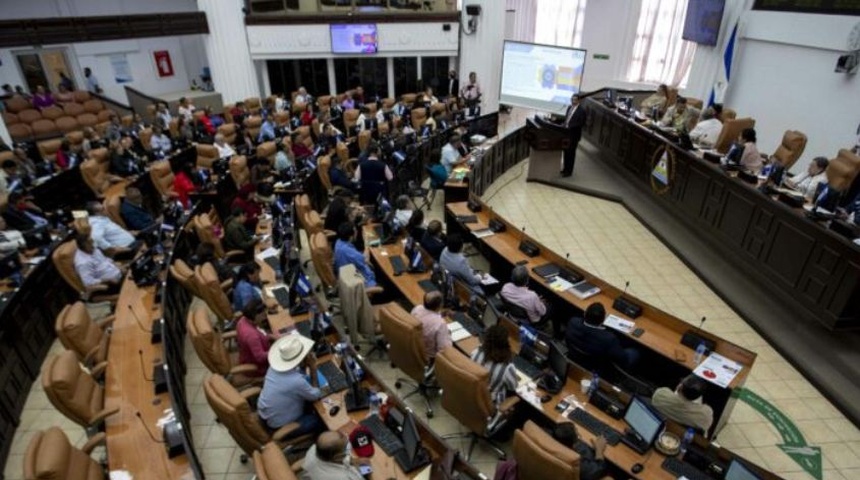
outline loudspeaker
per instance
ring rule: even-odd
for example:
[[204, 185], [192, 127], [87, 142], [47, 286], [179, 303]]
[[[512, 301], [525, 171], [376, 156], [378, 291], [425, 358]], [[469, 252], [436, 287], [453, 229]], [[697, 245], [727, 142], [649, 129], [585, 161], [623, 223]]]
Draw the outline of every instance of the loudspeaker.
[[634, 319], [640, 316], [642, 312], [642, 307], [623, 297], [618, 297], [613, 304], [613, 308], [618, 311], [631, 318]]
[[490, 220], [488, 226], [490, 230], [496, 233], [500, 233], [506, 231], [506, 225], [501, 221], [495, 218]]
[[475, 212], [479, 212], [482, 210], [482, 206], [480, 202], [478, 201], [473, 199], [469, 199], [467, 203], [467, 207], [470, 211]]
[[481, 13], [482, 9], [480, 5], [472, 4], [474, 5], [466, 5], [466, 11], [467, 15], [474, 16], [479, 16]]
[[523, 239], [519, 245], [519, 250], [525, 254], [530, 257], [534, 257], [540, 254], [540, 248], [531, 242]]
[[175, 420], [166, 423], [163, 428], [163, 436], [167, 452], [170, 459], [185, 453], [183, 438], [184, 437], [181, 424]]
[[151, 333], [151, 344], [156, 344], [161, 343], [163, 334], [164, 322], [163, 318], [153, 322]]
[[156, 395], [167, 392], [168, 391], [166, 365], [162, 364], [158, 364], [153, 366], [153, 372], [152, 377]]

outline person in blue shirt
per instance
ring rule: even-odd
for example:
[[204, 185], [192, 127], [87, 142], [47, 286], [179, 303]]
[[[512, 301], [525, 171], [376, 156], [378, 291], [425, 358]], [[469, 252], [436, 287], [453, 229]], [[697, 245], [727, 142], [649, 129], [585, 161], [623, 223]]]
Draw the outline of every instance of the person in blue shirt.
[[465, 283], [477, 293], [483, 293], [481, 283], [484, 277], [476, 271], [472, 269], [466, 258], [462, 253], [464, 243], [460, 235], [453, 234], [448, 236], [446, 248], [441, 252], [439, 264], [452, 275]]
[[235, 312], [242, 311], [249, 302], [254, 299], [262, 300], [262, 292], [260, 286], [260, 266], [253, 262], [241, 266], [238, 274], [236, 283], [233, 290], [232, 307]]
[[376, 285], [375, 275], [373, 270], [368, 264], [363, 254], [354, 246], [352, 242], [355, 236], [355, 228], [351, 222], [344, 222], [337, 228], [338, 238], [335, 244], [334, 253], [334, 265], [336, 274], [342, 266], [350, 264], [354, 265], [364, 278], [366, 287], [371, 287]]
[[267, 113], [264, 118], [264, 122], [261, 126], [257, 140], [259, 144], [266, 141], [275, 140], [275, 125], [271, 115]]
[[152, 216], [142, 205], [142, 195], [139, 189], [129, 186], [126, 190], [126, 195], [121, 204], [120, 213], [122, 218], [129, 230], [134, 231], [142, 231], [156, 223]]

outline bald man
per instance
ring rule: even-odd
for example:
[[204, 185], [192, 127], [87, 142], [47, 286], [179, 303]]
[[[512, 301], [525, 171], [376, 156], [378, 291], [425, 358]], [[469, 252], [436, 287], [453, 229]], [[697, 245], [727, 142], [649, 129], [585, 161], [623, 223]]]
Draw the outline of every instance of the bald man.
[[126, 190], [126, 195], [121, 204], [120, 211], [121, 216], [127, 227], [133, 231], [142, 231], [153, 225], [155, 221], [151, 214], [143, 207], [143, 198], [140, 190], [134, 187], [128, 187]]
[[335, 431], [326, 431], [319, 436], [315, 444], [308, 451], [303, 462], [303, 480], [326, 480], [333, 479], [356, 480], [365, 480], [354, 464], [369, 464], [369, 459], [354, 459], [347, 453], [347, 437], [342, 433]]
[[452, 343], [451, 337], [446, 322], [440, 313], [443, 305], [443, 298], [441, 292], [437, 291], [425, 293], [422, 305], [415, 306], [410, 314], [422, 323], [422, 331], [425, 354], [425, 358], [428, 364], [432, 363], [438, 353], [447, 348], [451, 347]]

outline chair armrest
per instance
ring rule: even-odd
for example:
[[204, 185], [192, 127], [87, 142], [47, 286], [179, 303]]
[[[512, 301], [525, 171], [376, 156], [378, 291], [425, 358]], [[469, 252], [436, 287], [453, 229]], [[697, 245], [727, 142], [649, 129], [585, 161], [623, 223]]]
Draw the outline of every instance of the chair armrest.
[[237, 332], [234, 330], [226, 332], [225, 332], [221, 334], [222, 340], [222, 341], [226, 343], [228, 341], [235, 339], [237, 336]]
[[105, 329], [105, 327], [111, 324], [115, 321], [116, 317], [115, 314], [111, 314], [107, 316], [96, 322], [96, 323], [100, 328]]
[[372, 287], [367, 287], [366, 286], [365, 291], [368, 296], [374, 296], [383, 293], [384, 291], [383, 287], [379, 286], [374, 286]]
[[99, 350], [100, 349], [100, 345], [96, 345], [89, 351], [87, 353], [84, 357], [82, 362], [84, 365], [88, 365], [92, 363], [93, 359]]
[[103, 432], [99, 432], [90, 438], [81, 448], [83, 452], [89, 455], [95, 447], [101, 444], [104, 444], [106, 439], [106, 434]]
[[245, 389], [244, 389], [239, 392], [242, 397], [247, 401], [257, 396], [261, 393], [262, 389], [261, 387], [250, 387]]
[[499, 407], [499, 410], [505, 415], [509, 414], [513, 409], [520, 401], [520, 398], [517, 396], [511, 396], [504, 401]]
[[221, 289], [226, 292], [233, 287], [233, 279], [227, 279], [220, 284]]
[[90, 370], [92, 376], [96, 378], [100, 378], [104, 375], [108, 362], [104, 361], [92, 366]]
[[238, 256], [246, 254], [245, 253], [245, 252], [241, 250], [232, 250], [227, 252], [226, 252], [224, 256], [225, 259]]
[[327, 239], [332, 239], [336, 237], [338, 233], [331, 230], [324, 229], [323, 232]]
[[297, 422], [292, 422], [280, 428], [273, 433], [271, 439], [277, 442], [283, 442], [285, 437], [300, 428], [300, 424]]
[[230, 375], [242, 374], [251, 377], [257, 377], [256, 373], [258, 368], [256, 365], [248, 364], [240, 364], [242, 365], [237, 365], [231, 368]]
[[105, 418], [109, 416], [119, 412], [119, 408], [117, 407], [109, 410], [105, 409], [96, 414], [92, 419], [91, 425], [96, 425], [104, 422]]

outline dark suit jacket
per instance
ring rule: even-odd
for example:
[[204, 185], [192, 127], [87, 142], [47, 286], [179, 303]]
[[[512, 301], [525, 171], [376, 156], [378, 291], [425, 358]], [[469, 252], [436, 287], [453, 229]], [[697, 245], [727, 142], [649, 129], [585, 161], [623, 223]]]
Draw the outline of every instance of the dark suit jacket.
[[420, 241], [420, 245], [432, 256], [434, 260], [438, 261], [446, 245], [444, 238], [441, 239], [430, 235], [426, 231]]
[[[585, 124], [586, 120], [586, 112], [584, 107], [581, 103], [576, 109], [567, 126], [568, 129], [572, 138], [579, 139], [582, 133], [582, 128]], [[571, 106], [569, 106], [565, 113], [565, 122], [570, 112]]]
[[154, 223], [153, 217], [144, 208], [136, 206], [125, 200], [123, 200], [121, 204], [120, 213], [127, 226], [131, 230], [139, 231], [145, 229]]
[[[450, 77], [446, 77], [443, 83], [441, 90], [442, 95], [447, 96], [452, 95], [457, 96], [459, 92], [459, 80], [454, 78], [452, 86]], [[449, 90], [449, 85], [452, 87]]]
[[569, 347], [575, 347], [589, 355], [600, 359], [604, 359], [624, 365], [627, 360], [620, 340], [613, 331], [605, 328], [595, 328], [584, 325], [584, 318], [574, 317], [571, 320], [567, 328], [565, 336], [565, 341]]

